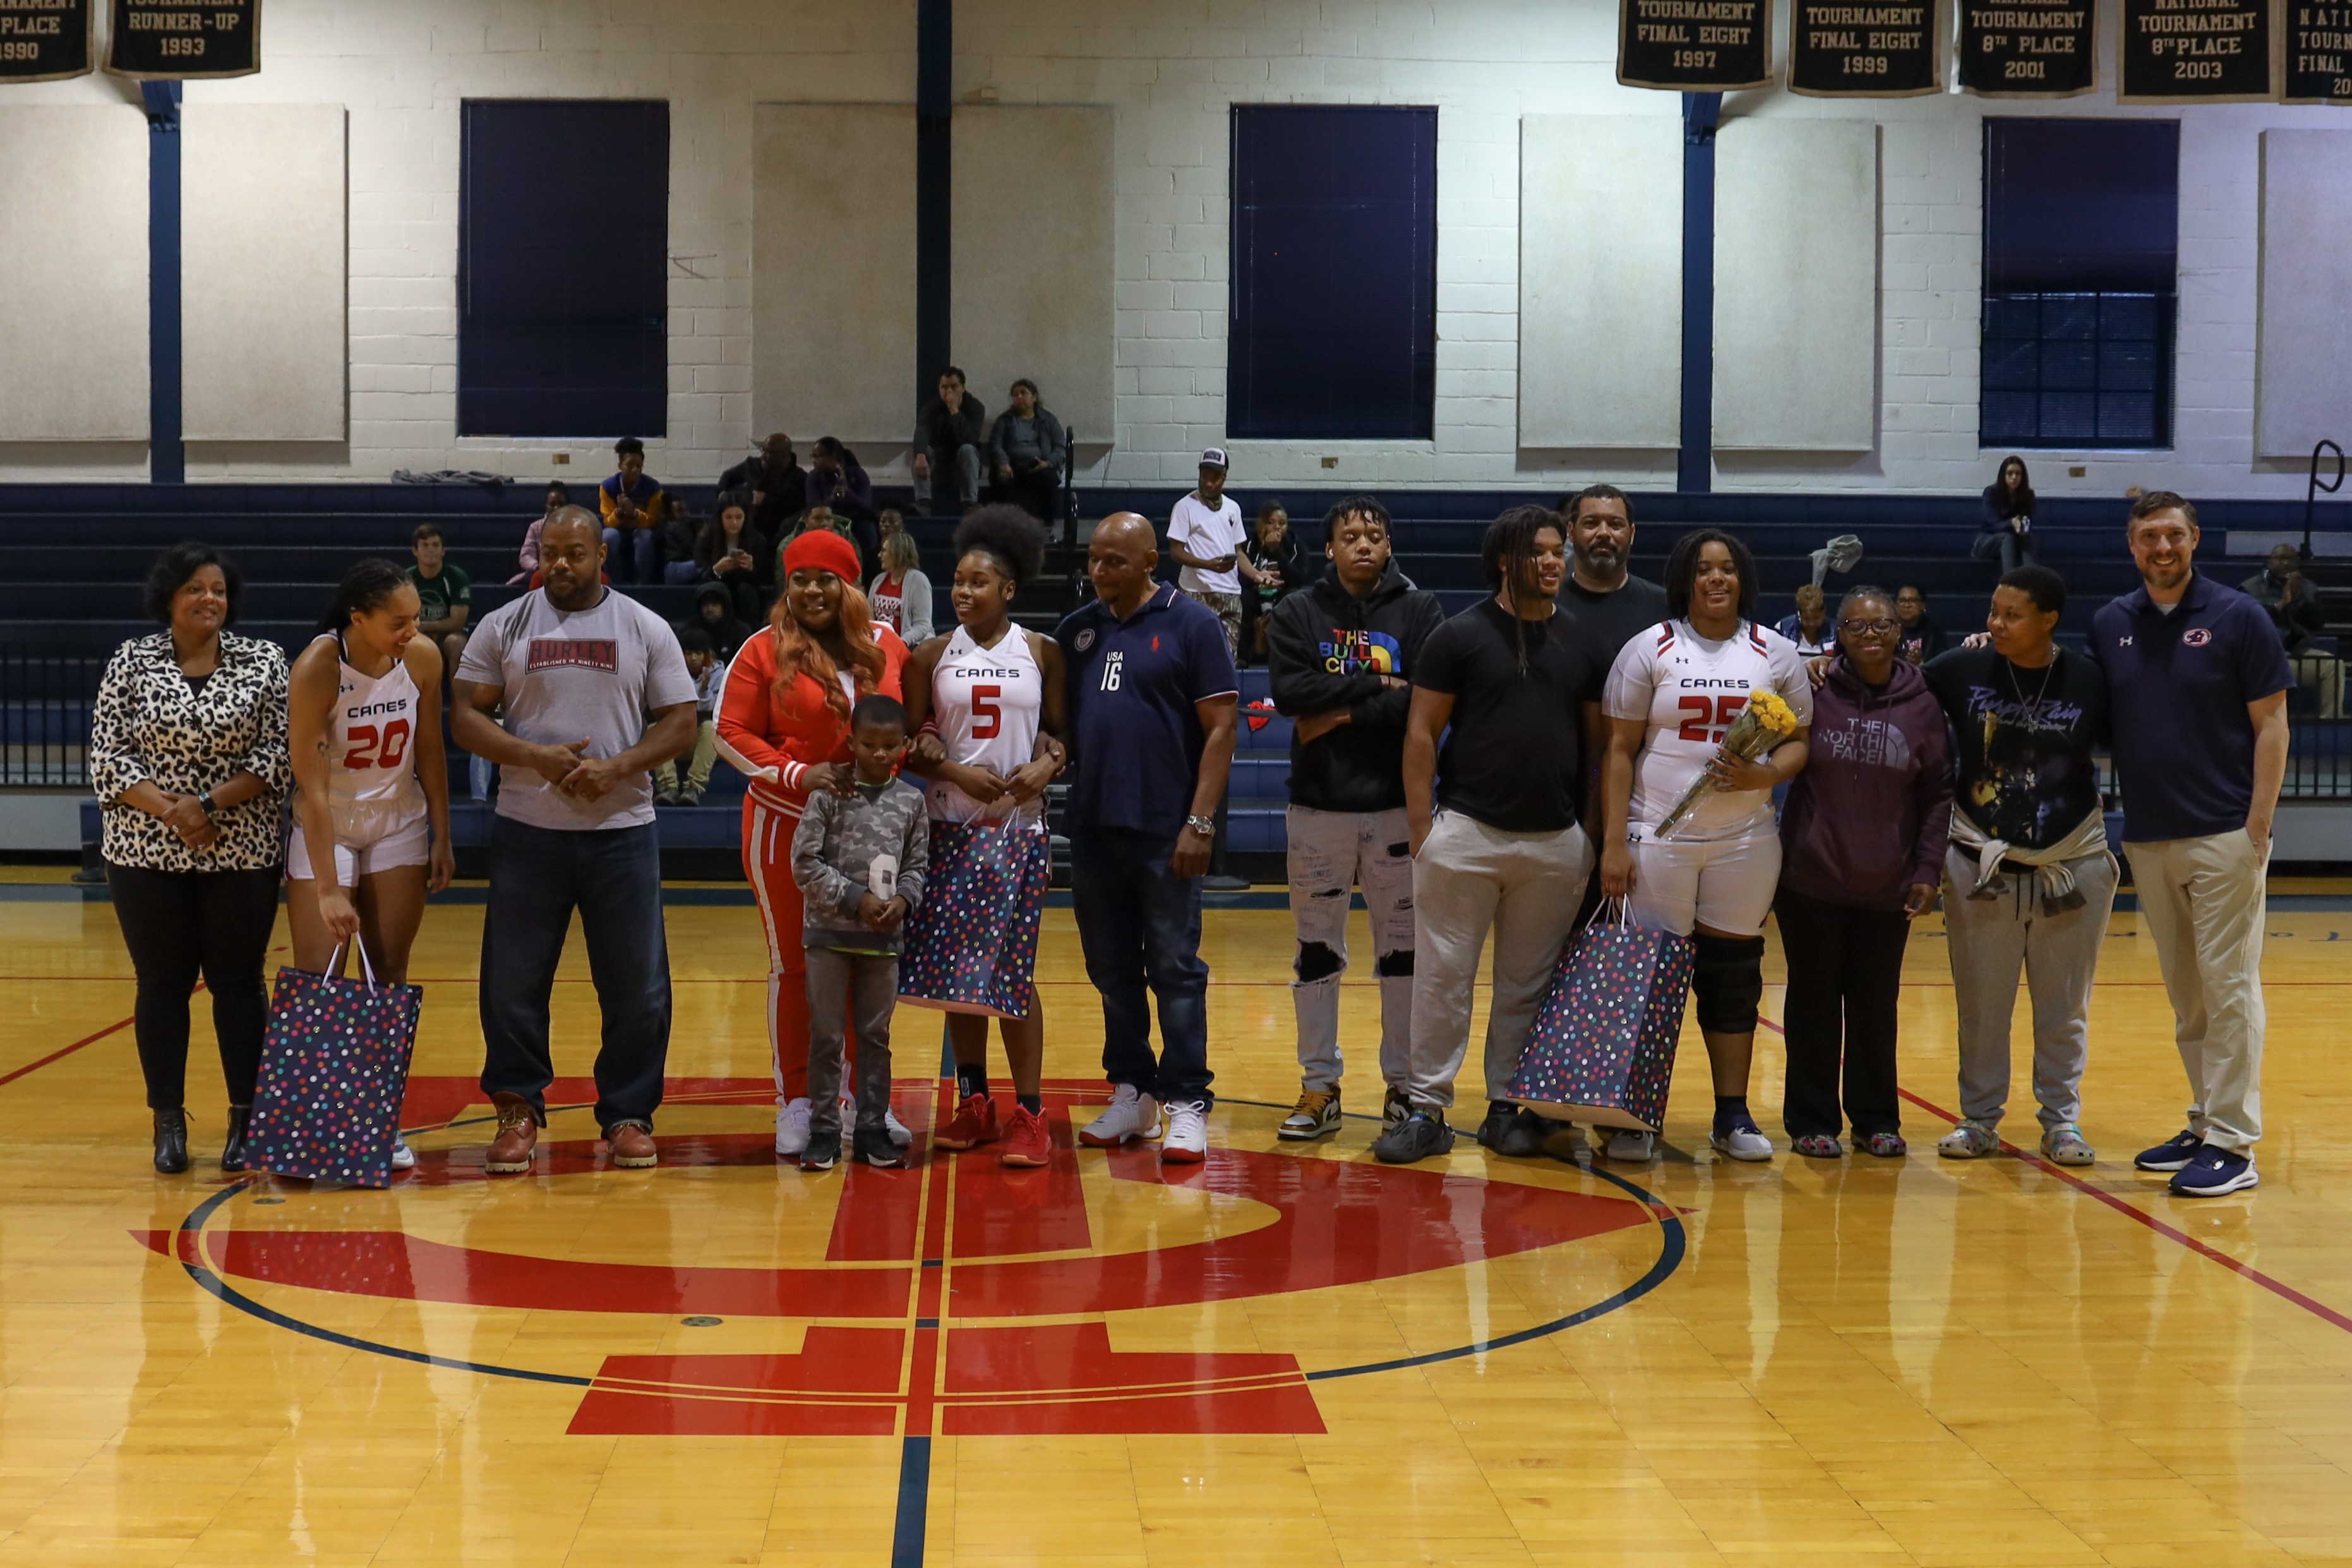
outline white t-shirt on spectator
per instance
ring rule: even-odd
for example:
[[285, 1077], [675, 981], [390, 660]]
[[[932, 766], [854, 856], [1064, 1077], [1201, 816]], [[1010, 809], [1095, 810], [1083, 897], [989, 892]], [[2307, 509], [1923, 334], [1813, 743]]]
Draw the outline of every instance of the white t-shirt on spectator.
[[[675, 632], [654, 611], [608, 587], [598, 604], [580, 612], [562, 612], [538, 589], [488, 614], [470, 633], [456, 678], [502, 688], [504, 727], [517, 737], [547, 745], [589, 739], [585, 756], [614, 757], [641, 740], [652, 713], [698, 699]], [[637, 826], [654, 821], [650, 773], [639, 772], [593, 801], [563, 793], [527, 767], [502, 766], [497, 812], [527, 825], [555, 830], [607, 830]]]
[[[1220, 507], [1213, 512], [1194, 492], [1177, 501], [1171, 514], [1168, 536], [1171, 545], [1181, 545], [1194, 559], [1212, 559], [1237, 554], [1246, 538], [1239, 507], [1230, 497], [1221, 497]], [[1187, 591], [1239, 594], [1241, 585], [1236, 569], [1230, 567], [1221, 572], [1181, 567], [1178, 585]]]

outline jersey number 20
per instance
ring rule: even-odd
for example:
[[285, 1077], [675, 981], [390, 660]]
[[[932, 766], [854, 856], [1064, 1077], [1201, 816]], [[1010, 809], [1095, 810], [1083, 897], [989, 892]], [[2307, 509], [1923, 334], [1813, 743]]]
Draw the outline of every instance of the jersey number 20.
[[1685, 695], [1679, 701], [1677, 710], [1688, 715], [1677, 732], [1677, 738], [1686, 742], [1719, 744], [1748, 700], [1745, 694], [1717, 695], [1712, 699], [1704, 695]]
[[383, 727], [380, 732], [375, 726], [353, 726], [350, 731], [351, 747], [343, 759], [343, 766], [353, 770], [373, 768], [395, 768], [404, 763], [411, 731], [410, 722], [405, 719], [398, 719]]

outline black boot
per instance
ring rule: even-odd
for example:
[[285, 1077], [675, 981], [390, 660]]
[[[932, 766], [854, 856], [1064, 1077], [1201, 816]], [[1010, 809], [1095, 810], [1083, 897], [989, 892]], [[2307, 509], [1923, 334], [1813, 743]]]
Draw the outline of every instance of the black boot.
[[232, 1106], [228, 1108], [224, 1145], [219, 1165], [222, 1171], [241, 1172], [247, 1168], [246, 1149], [247, 1127], [250, 1116], [250, 1106]]
[[189, 1167], [186, 1116], [184, 1108], [156, 1109], [153, 1114], [154, 1168], [159, 1174], [174, 1175], [184, 1173]]

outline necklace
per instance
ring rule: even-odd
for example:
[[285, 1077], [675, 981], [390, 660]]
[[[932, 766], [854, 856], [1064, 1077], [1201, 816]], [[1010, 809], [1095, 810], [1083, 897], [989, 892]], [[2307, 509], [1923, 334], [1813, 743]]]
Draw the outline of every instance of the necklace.
[[2023, 712], [2026, 727], [2032, 727], [2056, 670], [2063, 650], [2053, 649], [2051, 662], [2045, 669], [2034, 699], [2029, 705], [2023, 696], [2014, 664], [2004, 657], [2003, 662], [2012, 690]]

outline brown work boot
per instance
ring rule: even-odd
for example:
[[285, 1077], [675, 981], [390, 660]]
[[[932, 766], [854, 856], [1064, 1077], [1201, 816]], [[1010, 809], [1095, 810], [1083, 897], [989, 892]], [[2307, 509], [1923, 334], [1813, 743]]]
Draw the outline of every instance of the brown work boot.
[[610, 1157], [615, 1166], [627, 1169], [649, 1168], [656, 1165], [658, 1158], [657, 1149], [648, 1129], [639, 1123], [620, 1123], [608, 1130], [607, 1138]]
[[499, 1130], [489, 1147], [484, 1169], [490, 1174], [524, 1174], [531, 1168], [538, 1133], [537, 1118], [530, 1103], [519, 1095], [502, 1092], [493, 1095], [493, 1104], [499, 1118]]

